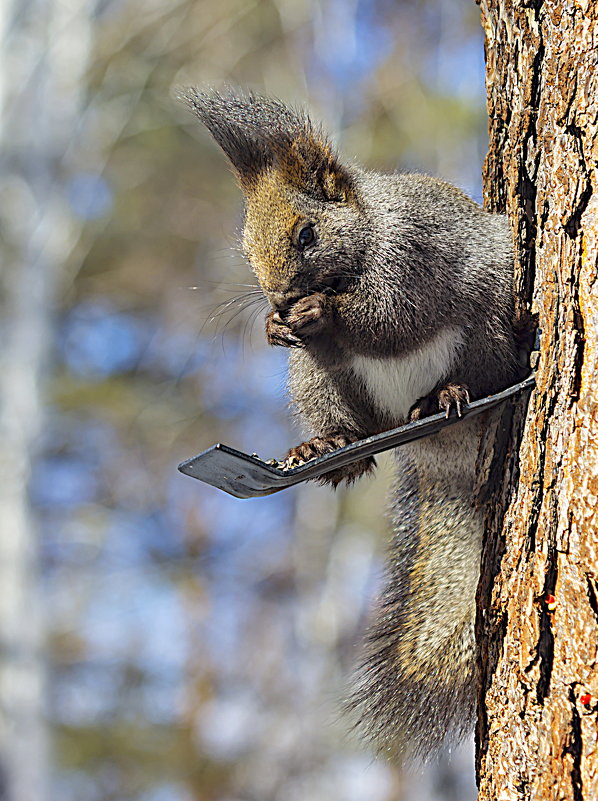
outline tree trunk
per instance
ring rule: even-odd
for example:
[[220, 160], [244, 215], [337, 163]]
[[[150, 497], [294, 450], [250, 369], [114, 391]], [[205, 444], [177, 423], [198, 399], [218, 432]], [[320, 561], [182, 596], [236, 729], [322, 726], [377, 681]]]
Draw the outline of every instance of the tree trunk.
[[61, 158], [69, 146], [79, 115], [79, 87], [87, 59], [90, 10], [73, 2], [48, 2], [44, 0], [5, 0], [0, 5], [0, 171], [2, 175], [2, 199], [0, 221], [3, 248], [0, 276], [0, 315], [3, 339], [0, 354], [0, 465], [2, 469], [0, 485], [0, 801], [43, 801], [51, 795], [49, 782], [47, 714], [45, 702], [46, 666], [43, 605], [38, 564], [38, 532], [29, 502], [29, 479], [44, 421], [43, 381], [52, 339], [51, 308], [55, 284], [76, 240], [65, 208]]
[[597, 564], [598, 486], [598, 203], [596, 166], [598, 138], [598, 4], [592, 0], [480, 0], [486, 47], [490, 148], [485, 167], [485, 200], [488, 208], [510, 214], [516, 243], [515, 285], [518, 297], [538, 314], [541, 339], [536, 388], [527, 408], [505, 409], [495, 457], [503, 466], [489, 506], [488, 528], [479, 593], [478, 634], [481, 650], [477, 752], [479, 799], [595, 801], [598, 797], [598, 568]]

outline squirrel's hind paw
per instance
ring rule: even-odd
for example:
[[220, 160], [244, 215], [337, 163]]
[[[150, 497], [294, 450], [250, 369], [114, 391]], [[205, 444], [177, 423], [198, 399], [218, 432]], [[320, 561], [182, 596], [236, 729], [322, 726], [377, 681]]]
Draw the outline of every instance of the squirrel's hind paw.
[[[323, 437], [315, 437], [291, 449], [284, 461], [285, 467], [290, 468], [298, 466], [327, 453], [331, 453], [355, 441], [356, 437], [351, 437], [344, 434], [333, 434]], [[372, 471], [376, 464], [373, 456], [354, 463], [333, 470], [317, 478], [320, 483], [331, 484], [335, 487], [344, 480], [351, 483], [362, 475]]]
[[295, 467], [310, 460], [339, 449], [357, 440], [344, 434], [332, 434], [325, 436], [318, 436], [304, 442], [290, 450], [284, 461], [287, 467]]
[[421, 398], [413, 405], [409, 413], [409, 421], [415, 421], [443, 410], [448, 419], [452, 408], [455, 408], [458, 416], [461, 417], [463, 407], [470, 402], [470, 397], [469, 388], [464, 384], [449, 383], [443, 386], [438, 387], [428, 395]]

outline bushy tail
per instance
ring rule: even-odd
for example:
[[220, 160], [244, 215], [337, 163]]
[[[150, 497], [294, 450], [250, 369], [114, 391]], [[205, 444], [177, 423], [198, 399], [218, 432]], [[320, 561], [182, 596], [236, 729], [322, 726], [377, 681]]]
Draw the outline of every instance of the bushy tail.
[[472, 729], [476, 697], [475, 597], [478, 580], [483, 526], [481, 513], [473, 507], [474, 470], [478, 444], [476, 421], [466, 421], [431, 438], [402, 449], [398, 458], [399, 474], [394, 489], [393, 535], [387, 567], [386, 587], [375, 609], [375, 620], [368, 634], [365, 655], [348, 703], [358, 729], [381, 751], [400, 758], [427, 757], [444, 744], [457, 742]]

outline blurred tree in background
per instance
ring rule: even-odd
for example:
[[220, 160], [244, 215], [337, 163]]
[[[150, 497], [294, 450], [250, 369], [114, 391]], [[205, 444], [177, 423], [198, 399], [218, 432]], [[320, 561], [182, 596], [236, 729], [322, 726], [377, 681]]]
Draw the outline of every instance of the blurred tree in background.
[[263, 308], [237, 246], [241, 200], [230, 173], [206, 134], [171, 96], [175, 85], [235, 83], [306, 106], [331, 129], [344, 153], [379, 169], [417, 169], [445, 177], [480, 199], [480, 168], [486, 145], [481, 32], [476, 7], [455, 0], [92, 0], [4, 0], [0, 3], [2, 180], [1, 232], [3, 241], [1, 402], [3, 485], [0, 491], [2, 538], [0, 779], [9, 801], [213, 801], [418, 801], [474, 798], [471, 758], [468, 750], [405, 778], [349, 740], [337, 710], [377, 578], [386, 537], [382, 514], [387, 470], [344, 493], [310, 486], [243, 503], [177, 474], [176, 463], [220, 439], [266, 457], [282, 454], [296, 439], [285, 403], [286, 354], [263, 346]]

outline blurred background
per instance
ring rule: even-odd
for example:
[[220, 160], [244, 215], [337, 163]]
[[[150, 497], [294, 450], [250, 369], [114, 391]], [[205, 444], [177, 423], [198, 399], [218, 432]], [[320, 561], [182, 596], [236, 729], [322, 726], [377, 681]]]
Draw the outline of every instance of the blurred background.
[[385, 461], [375, 478], [338, 492], [308, 485], [259, 500], [239, 501], [176, 472], [176, 464], [219, 440], [268, 458], [282, 455], [297, 439], [285, 397], [286, 353], [264, 347], [263, 307], [252, 304], [252, 277], [238, 250], [241, 198], [222, 156], [190, 114], [171, 98], [176, 85], [236, 83], [306, 106], [331, 129], [342, 152], [380, 170], [411, 169], [440, 175], [478, 198], [486, 134], [482, 38], [475, 4], [454, 0], [0, 0], [0, 235], [3, 243], [0, 294], [0, 798], [9, 801], [460, 801], [475, 798], [471, 744], [402, 775], [348, 736], [339, 701], [357, 654], [369, 603], [378, 585], [387, 535], [383, 509], [389, 470]]

